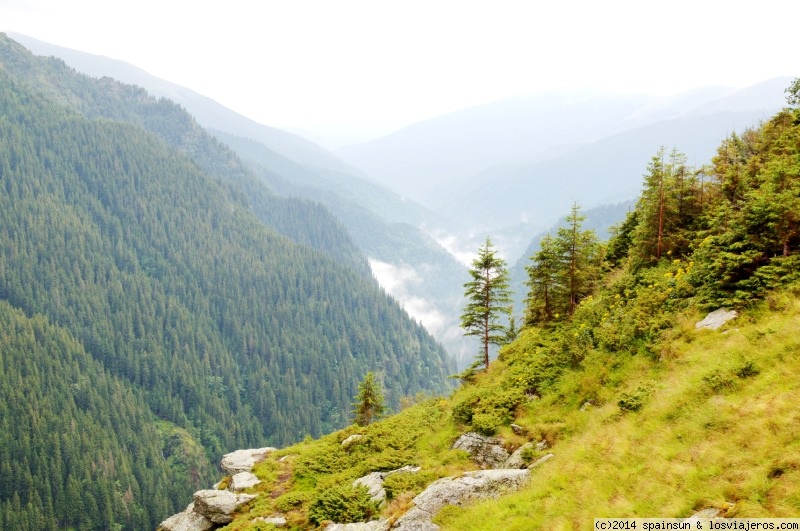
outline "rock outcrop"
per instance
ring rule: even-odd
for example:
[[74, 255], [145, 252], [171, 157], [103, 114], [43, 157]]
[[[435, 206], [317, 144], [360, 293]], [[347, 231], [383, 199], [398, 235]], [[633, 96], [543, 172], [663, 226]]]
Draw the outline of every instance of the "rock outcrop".
[[378, 503], [383, 503], [386, 499], [386, 492], [383, 486], [384, 480], [391, 475], [399, 473], [414, 473], [419, 471], [421, 467], [406, 466], [399, 469], [385, 472], [374, 472], [357, 479], [353, 482], [353, 486], [362, 485], [366, 487], [370, 495], [372, 500]]
[[504, 493], [516, 490], [529, 481], [530, 471], [526, 470], [501, 469], [497, 470], [484, 470], [466, 473], [459, 477], [451, 477], [438, 480], [430, 485], [421, 493], [413, 499], [414, 506], [396, 521], [392, 529], [404, 531], [416, 531], [439, 530], [438, 526], [432, 523], [432, 519], [445, 505], [464, 505], [470, 502], [490, 498], [498, 497]]
[[325, 531], [387, 531], [390, 529], [388, 520], [381, 518], [383, 519], [367, 522], [350, 523], [344, 524], [336, 523], [332, 524], [325, 528]]
[[522, 454], [528, 450], [532, 450], [535, 448], [535, 444], [531, 442], [525, 444], [519, 448], [507, 459], [502, 468], [511, 469], [521, 469], [527, 467], [527, 463]]
[[192, 503], [182, 512], [174, 515], [162, 522], [158, 528], [158, 531], [208, 531], [214, 528], [216, 525], [203, 515], [194, 511], [194, 503]]
[[702, 320], [695, 324], [696, 329], [704, 329], [717, 330], [729, 321], [737, 317], [738, 313], [734, 310], [730, 310], [723, 308], [721, 308], [711, 312]]
[[251, 472], [240, 472], [233, 475], [228, 489], [234, 492], [238, 492], [254, 486], [262, 482]]
[[255, 498], [255, 495], [243, 494], [236, 494], [232, 492], [224, 490], [209, 490], [200, 490], [194, 494], [194, 512], [199, 513], [215, 524], [225, 524], [230, 523], [233, 519], [233, 513], [240, 507]]
[[221, 462], [221, 467], [232, 475], [242, 472], [250, 472], [254, 465], [266, 458], [268, 454], [277, 449], [269, 446], [264, 448], [238, 450], [224, 455]]
[[502, 445], [500, 439], [485, 436], [475, 432], [469, 432], [459, 437], [451, 448], [464, 450], [469, 454], [471, 459], [482, 468], [497, 468], [502, 467], [509, 457], [509, 454]]

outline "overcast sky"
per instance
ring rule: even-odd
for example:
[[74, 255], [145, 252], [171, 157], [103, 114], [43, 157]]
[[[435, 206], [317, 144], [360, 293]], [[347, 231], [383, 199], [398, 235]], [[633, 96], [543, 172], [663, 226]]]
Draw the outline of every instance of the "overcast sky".
[[44, 41], [129, 62], [154, 75], [198, 91], [239, 112], [268, 125], [309, 131], [322, 135], [378, 135], [439, 114], [493, 100], [551, 89], [588, 87], [612, 91], [669, 94], [703, 85], [745, 86], [771, 77], [800, 75], [798, 36], [800, 3], [795, 0], [666, 0], [435, 1], [239, 0], [216, 1], [130, 0], [0, 0], [0, 31], [18, 32]]

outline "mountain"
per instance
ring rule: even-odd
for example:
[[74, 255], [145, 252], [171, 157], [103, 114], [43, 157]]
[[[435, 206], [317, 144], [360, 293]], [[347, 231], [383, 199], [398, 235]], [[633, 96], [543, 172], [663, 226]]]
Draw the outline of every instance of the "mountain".
[[[421, 321], [446, 347], [451, 354], [461, 361], [466, 355], [467, 348], [458, 327], [458, 309], [461, 299], [460, 283], [451, 282], [453, 278], [466, 277], [466, 269], [427, 233], [433, 228], [451, 226], [451, 222], [443, 216], [389, 190], [318, 146], [298, 136], [254, 122], [191, 90], [154, 77], [127, 63], [53, 45], [22, 35], [13, 34], [16, 39], [37, 54], [58, 57], [80, 72], [97, 77], [109, 77], [144, 87], [151, 95], [168, 98], [184, 107], [219, 139], [235, 150], [244, 164], [276, 194], [295, 202], [300, 198], [323, 205], [337, 217], [325, 226], [343, 225], [363, 254], [370, 258], [374, 273], [385, 289], [403, 304], [412, 317]], [[281, 222], [274, 209], [264, 208], [261, 213], [272, 216], [273, 226]], [[301, 208], [313, 208], [307, 201]], [[332, 245], [331, 252], [341, 252]], [[280, 226], [286, 234], [289, 227]]]
[[[726, 518], [797, 518], [800, 513], [800, 426], [798, 419], [800, 352], [800, 153], [800, 108], [785, 108], [757, 128], [724, 139], [706, 169], [708, 181], [693, 179], [679, 156], [643, 167], [642, 193], [608, 248], [613, 263], [567, 314], [538, 314], [484, 371], [468, 370], [461, 374], [462, 385], [449, 397], [418, 401], [396, 414], [366, 426], [354, 426], [269, 453], [251, 469], [262, 482], [246, 491], [256, 498], [233, 514], [231, 530], [259, 524], [259, 518], [274, 518], [295, 529], [317, 529], [322, 522], [365, 522], [361, 528], [470, 530], [593, 529], [598, 518], [693, 519], [692, 528], [732, 528], [743, 523]], [[557, 276], [597, 274], [592, 264], [578, 261], [555, 264]], [[650, 521], [653, 528], [677, 527], [687, 522]], [[572, 295], [554, 284], [547, 296], [568, 298]], [[204, 521], [203, 510], [190, 507], [182, 514]]]
[[4, 529], [98, 528], [151, 529], [212, 475], [211, 463], [224, 452], [243, 445], [283, 444], [345, 426], [359, 380], [370, 370], [380, 376], [390, 406], [397, 407], [402, 396], [446, 391], [452, 366], [445, 351], [383, 291], [369, 273], [366, 261], [338, 222], [319, 204], [274, 196], [231, 150], [217, 141], [174, 102], [152, 99], [144, 90], [106, 78], [94, 79], [76, 73], [59, 60], [36, 57], [6, 36], [0, 35], [0, 362], [0, 424], [3, 428], [0, 494]]
[[660, 146], [678, 146], [692, 161], [708, 160], [715, 146], [729, 133], [758, 123], [782, 107], [788, 78], [779, 78], [742, 89], [706, 87], [667, 98], [615, 95], [576, 91], [520, 97], [458, 111], [405, 128], [391, 135], [362, 144], [340, 148], [336, 153], [393, 189], [439, 211], [459, 224], [444, 231], [460, 244], [459, 252], [476, 248], [488, 232], [512, 261], [517, 259], [533, 235], [548, 228], [576, 201], [586, 208], [629, 200], [638, 193], [641, 169]]

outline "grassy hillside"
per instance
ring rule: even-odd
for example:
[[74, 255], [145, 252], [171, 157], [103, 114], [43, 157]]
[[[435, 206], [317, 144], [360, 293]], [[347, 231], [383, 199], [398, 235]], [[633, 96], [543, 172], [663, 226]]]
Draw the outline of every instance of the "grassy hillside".
[[[434, 480], [476, 468], [463, 452], [450, 449], [458, 435], [471, 430], [500, 437], [509, 451], [528, 443], [546, 441], [547, 448], [522, 455], [529, 463], [550, 452], [554, 457], [532, 471], [532, 482], [515, 494], [465, 507], [446, 506], [433, 520], [445, 529], [590, 529], [594, 517], [686, 517], [700, 509], [716, 507], [727, 517], [800, 516], [800, 379], [800, 281], [797, 264], [800, 248], [800, 140], [800, 110], [787, 108], [759, 128], [725, 140], [710, 165], [698, 171], [688, 168], [677, 153], [668, 160], [658, 153], [649, 166], [642, 197], [605, 249], [604, 274], [571, 312], [533, 319], [485, 372], [462, 373], [463, 385], [449, 397], [425, 400], [371, 426], [350, 428], [278, 451], [255, 469], [264, 482], [253, 490], [262, 494], [228, 529], [264, 529], [253, 518], [283, 512], [294, 529], [315, 528], [334, 507], [346, 508], [351, 522], [379, 514], [393, 520], [410, 507], [412, 498]], [[369, 472], [395, 469], [407, 465], [421, 466], [418, 474], [399, 474], [386, 480], [390, 503], [377, 512], [346, 485]], [[717, 330], [695, 328], [708, 310], [723, 306], [736, 308], [740, 315]], [[551, 295], [558, 298], [565, 290], [557, 274]], [[356, 432], [364, 437], [346, 448], [340, 443]]]

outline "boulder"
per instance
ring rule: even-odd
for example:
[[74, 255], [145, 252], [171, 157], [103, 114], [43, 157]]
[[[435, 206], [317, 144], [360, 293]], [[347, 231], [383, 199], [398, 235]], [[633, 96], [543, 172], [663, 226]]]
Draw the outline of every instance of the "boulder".
[[459, 477], [449, 477], [438, 480], [431, 484], [421, 493], [413, 499], [414, 506], [396, 521], [393, 529], [404, 531], [417, 531], [438, 530], [438, 526], [432, 523], [432, 519], [445, 505], [453, 505], [462, 506], [470, 502], [490, 498], [498, 497], [504, 493], [519, 489], [523, 485], [530, 479], [530, 472], [526, 470], [499, 469], [468, 472]]
[[235, 510], [255, 498], [255, 495], [243, 494], [236, 494], [229, 491], [219, 490], [202, 490], [194, 493], [194, 511], [202, 515], [215, 524], [226, 524], [232, 521]]
[[254, 486], [261, 482], [252, 472], [240, 472], [232, 476], [229, 488], [228, 490], [235, 492], [241, 491]]
[[530, 469], [535, 468], [539, 466], [554, 457], [554, 454], [550, 453], [548, 454], [543, 456], [527, 467]]
[[271, 524], [276, 527], [280, 528], [282, 527], [286, 527], [287, 521], [285, 517], [281, 516], [273, 516], [271, 517], [257, 517], [252, 520], [253, 523], [262, 523]]
[[717, 330], [729, 321], [737, 317], [738, 313], [734, 310], [730, 310], [723, 308], [721, 308], [711, 312], [702, 320], [695, 324], [696, 329], [704, 329]]
[[276, 448], [268, 447], [263, 448], [238, 450], [224, 455], [221, 462], [221, 467], [233, 475], [242, 472], [249, 472], [255, 464], [265, 459], [268, 454], [276, 450]]
[[386, 492], [383, 486], [384, 479], [391, 475], [399, 473], [412, 473], [420, 471], [420, 467], [416, 467], [408, 465], [398, 469], [385, 472], [374, 472], [357, 479], [353, 482], [353, 486], [363, 485], [367, 488], [372, 500], [379, 503], [383, 503], [386, 499]]
[[523, 445], [519, 448], [508, 458], [504, 464], [503, 468], [510, 469], [521, 469], [526, 467], [527, 465], [522, 455], [526, 450], [533, 449], [535, 445], [531, 442], [530, 442]]
[[483, 468], [495, 468], [502, 467], [509, 457], [508, 452], [503, 448], [499, 439], [485, 436], [474, 432], [470, 432], [459, 437], [452, 448], [464, 450], [469, 453], [471, 460]]
[[341, 447], [346, 450], [352, 445], [364, 437], [364, 435], [358, 434], [353, 434], [346, 438], [341, 442]]
[[510, 426], [514, 434], [518, 435], [519, 436], [523, 436], [527, 434], [527, 429], [517, 424], [512, 423]]
[[214, 523], [204, 516], [194, 511], [194, 503], [192, 503], [182, 512], [174, 515], [168, 518], [159, 525], [158, 531], [208, 531], [215, 527]]
[[348, 524], [335, 523], [330, 525], [325, 528], [325, 531], [388, 531], [390, 527], [388, 520], [381, 518], [381, 519], [368, 522], [346, 523]]
[[722, 511], [718, 508], [712, 507], [701, 510], [689, 517], [690, 520], [703, 519], [711, 519], [719, 517]]

